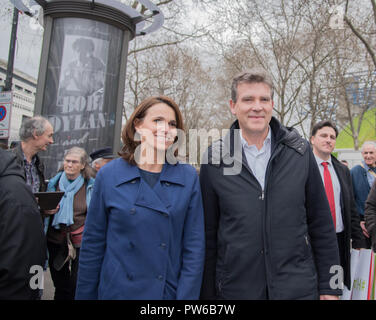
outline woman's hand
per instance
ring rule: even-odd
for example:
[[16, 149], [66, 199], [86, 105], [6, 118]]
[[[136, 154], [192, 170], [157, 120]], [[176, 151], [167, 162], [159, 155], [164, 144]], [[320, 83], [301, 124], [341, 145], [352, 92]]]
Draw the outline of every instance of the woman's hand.
[[47, 210], [43, 210], [42, 213], [47, 216], [53, 215], [55, 214], [59, 211], [60, 207], [60, 206], [59, 203], [55, 209]]

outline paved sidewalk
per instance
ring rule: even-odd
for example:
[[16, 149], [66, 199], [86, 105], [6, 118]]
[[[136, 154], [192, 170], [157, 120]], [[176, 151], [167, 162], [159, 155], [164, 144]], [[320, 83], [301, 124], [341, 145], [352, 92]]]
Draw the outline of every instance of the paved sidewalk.
[[54, 296], [54, 291], [55, 291], [51, 277], [50, 272], [48, 267], [47, 271], [44, 272], [44, 288], [42, 298], [42, 300], [53, 300]]

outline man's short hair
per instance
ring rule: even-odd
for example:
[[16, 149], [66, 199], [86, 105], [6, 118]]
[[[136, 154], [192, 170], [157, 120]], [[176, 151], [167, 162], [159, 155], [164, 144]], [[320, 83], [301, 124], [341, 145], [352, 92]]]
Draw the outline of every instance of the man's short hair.
[[319, 130], [325, 127], [330, 127], [334, 129], [337, 138], [338, 134], [338, 130], [336, 126], [332, 121], [328, 120], [324, 120], [315, 124], [312, 129], [311, 137], [315, 136], [318, 130]]
[[255, 68], [248, 70], [241, 73], [236, 76], [233, 80], [231, 88], [231, 98], [233, 102], [237, 102], [237, 91], [239, 84], [244, 83], [263, 83], [267, 84], [270, 88], [271, 93], [271, 97], [273, 100], [274, 91], [274, 87], [272, 79], [267, 71], [263, 69], [258, 68]]
[[19, 132], [20, 139], [25, 142], [26, 141], [33, 137], [34, 131], [37, 136], [40, 136], [45, 132], [47, 123], [49, 123], [47, 119], [41, 116], [35, 116], [24, 121], [21, 126]]

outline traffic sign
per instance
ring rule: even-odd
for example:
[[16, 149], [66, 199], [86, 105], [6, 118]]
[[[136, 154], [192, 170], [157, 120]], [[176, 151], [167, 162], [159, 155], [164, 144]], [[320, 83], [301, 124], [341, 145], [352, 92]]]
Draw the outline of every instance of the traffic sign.
[[0, 138], [4, 139], [8, 139], [9, 137], [10, 123], [11, 110], [12, 102], [12, 94], [11, 90], [6, 92], [0, 92]]

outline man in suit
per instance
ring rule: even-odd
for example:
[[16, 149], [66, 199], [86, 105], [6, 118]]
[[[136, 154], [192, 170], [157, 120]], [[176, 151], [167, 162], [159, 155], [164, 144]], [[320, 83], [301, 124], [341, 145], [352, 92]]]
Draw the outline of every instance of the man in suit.
[[360, 225], [359, 215], [356, 209], [352, 186], [352, 182], [349, 169], [331, 155], [335, 147], [338, 131], [335, 125], [330, 121], [325, 120], [318, 123], [313, 126], [311, 138], [311, 142], [313, 150], [321, 175], [327, 196], [333, 219], [333, 225], [336, 231], [340, 255], [341, 265], [344, 271], [344, 283], [349, 289], [351, 285], [350, 272], [350, 260], [351, 238], [352, 240], [352, 247], [357, 249], [366, 247], [366, 243]]

